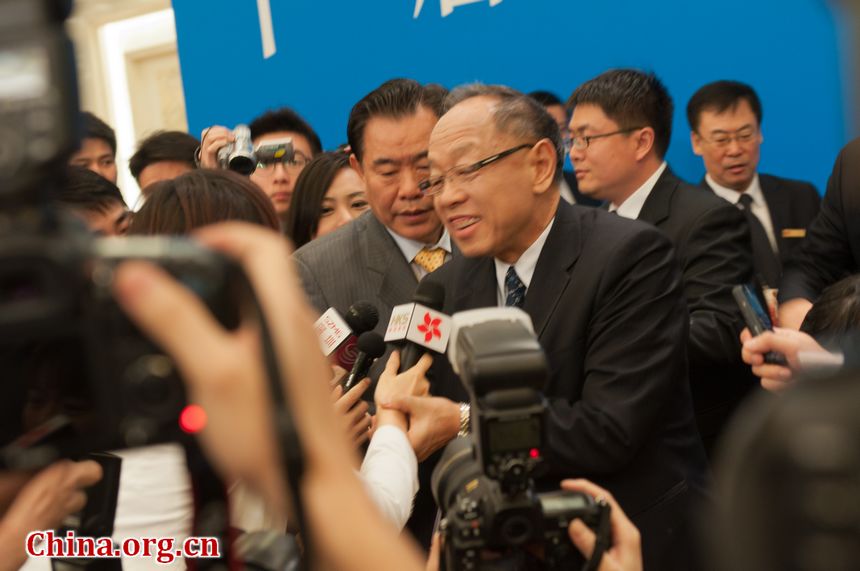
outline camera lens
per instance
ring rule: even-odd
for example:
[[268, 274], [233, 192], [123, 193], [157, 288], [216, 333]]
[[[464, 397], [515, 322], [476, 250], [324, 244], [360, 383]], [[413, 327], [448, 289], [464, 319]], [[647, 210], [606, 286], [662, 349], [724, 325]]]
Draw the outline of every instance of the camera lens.
[[454, 440], [446, 447], [431, 477], [431, 488], [437, 504], [443, 511], [447, 511], [459, 492], [465, 488], [468, 483], [482, 476], [480, 466], [474, 457], [472, 439], [460, 437]]

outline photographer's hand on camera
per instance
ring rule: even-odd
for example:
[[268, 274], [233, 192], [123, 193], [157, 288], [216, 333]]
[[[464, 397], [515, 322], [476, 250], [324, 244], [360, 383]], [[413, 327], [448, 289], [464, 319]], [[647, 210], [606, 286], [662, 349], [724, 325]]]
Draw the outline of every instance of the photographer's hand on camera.
[[235, 136], [231, 130], [225, 127], [216, 125], [204, 129], [201, 134], [201, 142], [198, 160], [200, 168], [210, 168], [215, 169], [220, 168], [217, 157], [218, 150], [235, 140]]
[[[641, 571], [643, 567], [641, 551], [641, 540], [639, 531], [627, 517], [617, 502], [609, 492], [587, 480], [581, 479], [562, 481], [562, 489], [572, 491], [585, 493], [593, 497], [604, 499], [610, 506], [610, 521], [612, 545], [603, 555], [598, 571]], [[595, 546], [596, 536], [580, 519], [574, 519], [570, 524], [568, 529], [571, 540], [584, 557], [590, 558]]]
[[[347, 569], [419, 569], [424, 565], [416, 547], [399, 538], [394, 527], [382, 519], [353, 471], [355, 451], [338, 426], [326, 384], [332, 374], [312, 329], [313, 316], [294, 272], [285, 240], [276, 233], [242, 223], [228, 223], [199, 230], [196, 236], [201, 242], [240, 261], [269, 320], [271, 334], [291, 412], [303, 444], [305, 470], [301, 490], [318, 566]], [[207, 411], [209, 421], [199, 437], [213, 464], [228, 476], [242, 478], [259, 488], [273, 509], [286, 510], [286, 486], [272, 432], [271, 408], [262, 365], [260, 338], [253, 323], [243, 324], [237, 332], [225, 331], [192, 293], [154, 266], [140, 263], [125, 263], [118, 270], [115, 277], [117, 299], [133, 320], [175, 359], [188, 386], [190, 397]]]
[[[57, 528], [66, 517], [79, 511], [84, 507], [86, 500], [84, 489], [101, 480], [102, 470], [98, 463], [91, 461], [73, 462], [66, 459], [44, 469], [31, 478], [25, 480], [10, 505], [0, 520], [0, 553], [4, 554], [0, 566], [0, 571], [16, 569], [26, 561], [25, 542], [27, 535], [33, 531]], [[6, 483], [11, 481], [15, 486], [21, 479], [21, 475], [10, 473], [0, 476]]]

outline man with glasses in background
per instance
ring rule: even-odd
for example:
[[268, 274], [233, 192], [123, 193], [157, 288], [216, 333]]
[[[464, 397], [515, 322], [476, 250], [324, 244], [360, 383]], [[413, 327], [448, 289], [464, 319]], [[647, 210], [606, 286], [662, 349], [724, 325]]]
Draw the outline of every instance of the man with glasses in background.
[[[687, 116], [691, 131], [691, 140], [694, 153], [702, 157], [707, 172], [700, 186], [711, 190], [743, 211], [750, 227], [755, 272], [763, 287], [769, 290], [779, 287], [783, 266], [795, 256], [809, 225], [818, 213], [821, 198], [814, 186], [807, 182], [781, 178], [757, 172], [763, 135], [761, 131], [762, 105], [755, 91], [748, 85], [739, 82], [722, 80], [705, 85], [692, 96], [687, 106]], [[767, 295], [768, 302], [772, 301], [776, 296]]]
[[[294, 151], [293, 157], [288, 160], [269, 163], [259, 163], [250, 177], [270, 198], [280, 219], [284, 220], [289, 209], [295, 184], [299, 174], [315, 155], [321, 152], [321, 143], [317, 134], [305, 120], [290, 108], [285, 107], [269, 111], [256, 118], [248, 125], [254, 147], [275, 143], [285, 138], [291, 138]], [[201, 136], [200, 163], [203, 168], [218, 168], [217, 151], [233, 140], [233, 134], [231, 130], [221, 126], [212, 126], [204, 130]]]
[[743, 215], [738, 209], [711, 193], [684, 183], [672, 173], [664, 159], [671, 137], [673, 103], [665, 87], [656, 76], [631, 69], [607, 71], [577, 88], [568, 102], [571, 112], [569, 149], [581, 192], [607, 201], [609, 211], [623, 217], [644, 221], [656, 226], [674, 243], [683, 278], [683, 287], [690, 315], [688, 344], [690, 379], [697, 422], [706, 450], [710, 453], [725, 423], [738, 404], [759, 382], [741, 361], [739, 335], [744, 325], [731, 291], [733, 286], [750, 282], [753, 277], [749, 228]]

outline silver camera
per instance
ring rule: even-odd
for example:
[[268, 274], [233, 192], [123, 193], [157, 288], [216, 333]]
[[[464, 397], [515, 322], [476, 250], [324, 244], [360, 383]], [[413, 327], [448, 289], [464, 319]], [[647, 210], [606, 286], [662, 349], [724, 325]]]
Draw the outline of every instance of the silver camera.
[[251, 132], [247, 125], [241, 124], [235, 127], [233, 131], [234, 140], [218, 150], [217, 157], [219, 165], [225, 169], [229, 169], [244, 175], [250, 175], [255, 171], [257, 164], [257, 159], [253, 147], [251, 139]]

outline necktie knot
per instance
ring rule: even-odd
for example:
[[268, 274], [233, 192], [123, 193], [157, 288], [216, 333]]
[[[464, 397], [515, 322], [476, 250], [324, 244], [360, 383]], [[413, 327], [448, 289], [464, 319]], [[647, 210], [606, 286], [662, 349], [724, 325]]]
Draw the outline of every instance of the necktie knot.
[[740, 197], [738, 202], [744, 210], [749, 210], [753, 203], [753, 198], [749, 194], [743, 193]]
[[507, 271], [505, 279], [505, 290], [506, 298], [505, 305], [511, 307], [522, 307], [523, 305], [526, 292], [526, 287], [516, 272], [513, 266], [510, 266]]
[[440, 267], [444, 263], [446, 252], [442, 247], [429, 248], [425, 247], [418, 252], [413, 260], [413, 262], [428, 272], [431, 273]]

